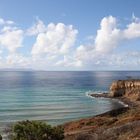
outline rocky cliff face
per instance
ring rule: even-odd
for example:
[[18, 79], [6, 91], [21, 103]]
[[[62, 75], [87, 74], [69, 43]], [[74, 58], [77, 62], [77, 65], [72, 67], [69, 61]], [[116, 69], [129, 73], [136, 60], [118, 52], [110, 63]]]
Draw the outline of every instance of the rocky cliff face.
[[110, 89], [110, 94], [108, 94], [112, 97], [118, 97], [123, 96], [131, 99], [132, 100], [140, 100], [140, 80], [117, 80], [119, 81], [114, 81], [111, 86]]

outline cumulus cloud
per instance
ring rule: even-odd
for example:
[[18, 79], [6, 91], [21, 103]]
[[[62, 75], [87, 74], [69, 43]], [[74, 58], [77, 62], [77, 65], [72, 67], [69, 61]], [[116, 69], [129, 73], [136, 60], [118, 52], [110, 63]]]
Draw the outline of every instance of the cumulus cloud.
[[[56, 24], [52, 23], [50, 23], [47, 27], [46, 25], [42, 31], [43, 32], [38, 33], [36, 41], [33, 46], [32, 51], [32, 55], [45, 55], [50, 56], [45, 60], [48, 60], [53, 56], [52, 58], [54, 58], [52, 62], [56, 66], [74, 67], [103, 66], [103, 65], [108, 66], [106, 65], [113, 66], [122, 66], [128, 64], [126, 63], [127, 59], [122, 55], [116, 55], [114, 50], [118, 48], [123, 41], [134, 39], [140, 37], [140, 20], [136, 17], [133, 14], [133, 19], [131, 23], [130, 23], [123, 29], [119, 28], [118, 22], [116, 17], [111, 16], [105, 17], [101, 20], [100, 27], [97, 31], [97, 35], [91, 35], [92, 37], [92, 42], [88, 43], [88, 45], [84, 45], [82, 44], [74, 50], [70, 51], [71, 46], [73, 46], [76, 39], [76, 36], [78, 31], [71, 26], [73, 25], [68, 25], [68, 26], [61, 23]], [[88, 40], [91, 41], [91, 39]]]
[[[99, 30], [97, 30], [97, 33], [95, 37], [95, 41], [89, 45], [81, 45], [76, 49], [76, 53], [75, 54], [78, 59], [83, 61], [86, 65], [87, 62], [88, 64], [91, 62], [94, 64], [100, 64], [101, 62], [106, 63], [111, 64], [112, 60], [118, 65], [120, 64], [120, 65], [124, 64], [121, 57], [118, 57], [118, 55], [112, 55], [114, 54], [113, 50], [117, 49], [123, 41], [128, 41], [132, 39], [139, 38], [140, 38], [140, 20], [133, 15], [133, 21], [129, 24], [123, 29], [119, 29], [118, 27], [118, 23], [116, 18], [112, 16], [104, 17], [101, 21]], [[110, 57], [107, 59], [108, 55]], [[115, 58], [116, 56], [116, 60]], [[126, 62], [126, 59], [125, 60]], [[106, 59], [106, 62], [105, 61]]]
[[110, 16], [108, 17], [104, 17], [101, 21], [100, 25], [100, 29], [98, 31], [97, 29], [97, 34], [96, 34], [94, 42], [90, 43], [90, 45], [80, 45], [76, 50], [76, 54], [75, 54], [77, 58], [83, 61], [88, 64], [88, 63], [93, 62], [95, 64], [99, 64], [99, 59], [103, 59], [105, 55], [107, 55], [113, 50], [118, 47], [119, 44], [123, 37], [122, 36], [122, 32], [121, 30], [117, 28], [117, 19], [114, 17]]
[[[116, 17], [110, 16], [105, 17], [101, 20], [99, 29], [98, 29], [96, 34], [88, 36], [86, 40], [87, 44], [79, 44], [77, 48], [77, 43], [75, 43], [77, 38], [78, 30], [73, 27], [73, 25], [66, 25], [63, 23], [55, 23], [57, 24], [51, 23], [47, 25], [41, 20], [39, 18], [30, 28], [23, 30], [15, 26], [14, 22], [9, 20], [5, 20], [0, 17], [0, 67], [4, 66], [9, 67], [18, 67], [40, 69], [47, 69], [51, 70], [62, 69], [76, 69], [74, 68], [81, 69], [98, 69], [102, 67], [107, 68], [109, 67], [118, 69], [128, 67], [132, 65], [136, 68], [140, 63], [139, 55], [140, 53], [134, 49], [133, 51], [126, 50], [125, 52], [120, 52], [122, 46], [120, 44], [125, 42], [133, 39], [140, 38], [140, 19], [133, 14], [131, 22], [124, 27], [125, 28], [120, 28], [118, 21]], [[22, 49], [29, 51], [26, 55], [21, 50], [17, 51], [17, 49], [21, 47], [25, 47], [24, 40], [25, 39], [29, 40], [34, 38], [35, 36], [35, 41], [30, 48]], [[9, 51], [4, 54], [5, 49]]]
[[23, 36], [23, 30], [19, 29], [18, 29], [15, 27], [6, 26], [1, 30], [0, 37], [0, 46], [3, 47], [4, 47], [9, 50], [10, 53], [14, 53], [17, 49], [18, 48], [22, 46]]
[[128, 28], [123, 31], [124, 35], [124, 38], [127, 39], [131, 39], [140, 37], [140, 22], [136, 23], [137, 22], [133, 22], [126, 27]]
[[119, 42], [122, 38], [121, 36], [121, 32], [120, 29], [117, 29], [117, 22], [116, 18], [115, 18], [111, 16], [107, 17], [104, 17], [101, 22], [100, 27], [101, 28], [97, 31], [97, 35], [95, 39], [95, 50], [100, 52], [103, 53], [107, 53], [111, 51], [112, 49], [116, 48]]
[[33, 26], [28, 29], [27, 30], [27, 35], [31, 36], [34, 35], [39, 35], [37, 34], [42, 33], [46, 32], [47, 29], [46, 28], [45, 24], [43, 23], [44, 22], [39, 19], [37, 19], [37, 21]]
[[42, 33], [39, 33], [36, 40], [35, 44], [33, 46], [31, 53], [33, 55], [51, 54], [63, 54], [67, 53], [69, 49], [73, 46], [76, 39], [76, 36], [78, 32], [76, 29], [74, 29], [72, 25], [66, 25], [62, 23], [59, 23], [55, 25], [54, 23], [50, 23], [47, 27], [47, 28], [46, 32]]

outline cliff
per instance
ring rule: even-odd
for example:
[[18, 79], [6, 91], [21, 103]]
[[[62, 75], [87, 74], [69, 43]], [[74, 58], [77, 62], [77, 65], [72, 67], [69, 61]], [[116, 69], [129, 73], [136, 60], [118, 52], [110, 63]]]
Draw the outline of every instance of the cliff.
[[123, 96], [129, 98], [131, 100], [136, 100], [134, 101], [138, 100], [136, 101], [140, 100], [140, 80], [117, 80], [119, 81], [114, 81], [111, 86], [110, 89], [110, 91], [109, 96], [112, 97], [119, 97]]
[[112, 140], [140, 140], [140, 80], [119, 80], [113, 82], [110, 87], [110, 91], [107, 95], [107, 93], [99, 94], [92, 94], [93, 97], [98, 98], [102, 97], [107, 98], [113, 98], [121, 100], [123, 102], [129, 106], [125, 107], [114, 110], [89, 118], [82, 119], [78, 121], [75, 121], [64, 124], [65, 136], [65, 140], [107, 140], [105, 139]]

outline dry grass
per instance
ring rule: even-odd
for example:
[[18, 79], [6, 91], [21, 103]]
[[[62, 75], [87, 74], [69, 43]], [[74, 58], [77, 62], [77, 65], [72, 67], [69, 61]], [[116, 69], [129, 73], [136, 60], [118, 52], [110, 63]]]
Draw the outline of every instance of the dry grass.
[[65, 140], [140, 140], [140, 105], [138, 101], [138, 104], [129, 108], [130, 109], [124, 110], [118, 110], [114, 112], [105, 113], [105, 114], [94, 117], [93, 118], [83, 119], [79, 121], [71, 122], [64, 125], [65, 131], [65, 136], [66, 134]]

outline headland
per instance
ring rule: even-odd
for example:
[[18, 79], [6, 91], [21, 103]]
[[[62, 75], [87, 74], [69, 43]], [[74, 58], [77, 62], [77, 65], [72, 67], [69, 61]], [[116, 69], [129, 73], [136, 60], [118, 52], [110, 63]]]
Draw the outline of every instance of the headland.
[[65, 140], [107, 140], [105, 139], [112, 140], [140, 140], [140, 80], [136, 79], [132, 79], [130, 80], [121, 80], [115, 81], [111, 84], [109, 93], [95, 94], [90, 94], [90, 96], [97, 98], [108, 98], [117, 100], [123, 103], [124, 107], [113, 110], [107, 112], [93, 117], [82, 119], [77, 121], [69, 122], [63, 125], [64, 126], [65, 134]]

